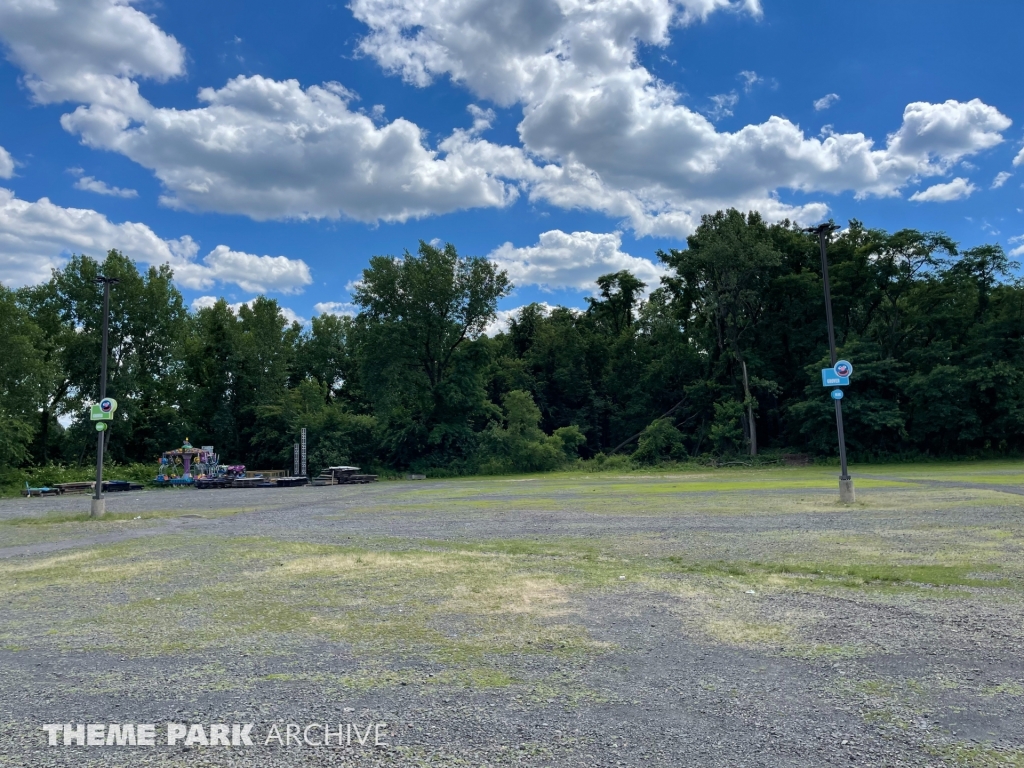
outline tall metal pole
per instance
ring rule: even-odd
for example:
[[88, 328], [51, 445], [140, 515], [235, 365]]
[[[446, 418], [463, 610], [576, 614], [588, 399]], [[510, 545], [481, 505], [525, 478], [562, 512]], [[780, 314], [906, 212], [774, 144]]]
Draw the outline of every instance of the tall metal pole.
[[[839, 227], [831, 223], [827, 223], [805, 231], [817, 234], [819, 242], [824, 289], [825, 303], [831, 365], [835, 366], [838, 359], [836, 345], [830, 289], [827, 252], [827, 237]], [[854, 501], [854, 495], [853, 484], [848, 472], [841, 400], [834, 400], [835, 407], [841, 466], [840, 485], [840, 497], [842, 501]]]
[[[111, 285], [118, 281], [101, 275], [96, 279], [103, 284], [102, 332], [101, 355], [101, 369], [99, 385], [99, 397], [101, 402], [106, 396], [108, 353], [109, 306]], [[104, 445], [106, 430], [97, 432], [97, 451], [96, 480], [93, 501], [91, 507], [91, 517], [101, 517], [105, 511], [105, 503], [103, 498], [102, 487]]]

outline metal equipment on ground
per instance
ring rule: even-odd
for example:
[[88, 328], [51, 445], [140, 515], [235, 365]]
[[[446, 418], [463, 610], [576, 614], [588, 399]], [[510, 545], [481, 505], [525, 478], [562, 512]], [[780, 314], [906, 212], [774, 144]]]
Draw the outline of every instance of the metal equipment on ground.
[[312, 484], [315, 486], [321, 486], [347, 484], [361, 484], [375, 482], [379, 479], [377, 475], [359, 474], [360, 467], [351, 466], [326, 467], [318, 477], [314, 479]]

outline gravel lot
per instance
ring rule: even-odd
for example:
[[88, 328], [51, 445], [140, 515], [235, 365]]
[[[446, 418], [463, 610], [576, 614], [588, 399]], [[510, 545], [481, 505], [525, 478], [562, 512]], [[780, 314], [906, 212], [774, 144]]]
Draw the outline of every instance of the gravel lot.
[[[268, 490], [148, 491], [107, 497], [113, 521], [60, 521], [88, 508], [88, 498], [0, 499], [0, 765], [33, 766], [754, 766], [1024, 766], [1024, 475], [1006, 464], [969, 469], [934, 467], [889, 469], [858, 480], [858, 505], [839, 507], [833, 474], [819, 469], [610, 476], [588, 475], [381, 483], [370, 486]], [[44, 723], [155, 723], [156, 747], [48, 746]], [[272, 725], [385, 723], [381, 745], [263, 745]], [[254, 747], [166, 745], [166, 723], [253, 723]]]

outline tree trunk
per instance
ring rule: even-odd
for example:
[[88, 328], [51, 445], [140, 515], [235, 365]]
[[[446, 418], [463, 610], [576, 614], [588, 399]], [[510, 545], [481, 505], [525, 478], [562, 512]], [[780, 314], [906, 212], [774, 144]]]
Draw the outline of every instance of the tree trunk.
[[752, 457], [757, 455], [757, 442], [756, 425], [752, 406], [753, 402], [750, 394], [747, 370], [745, 361], [741, 361], [743, 376], [744, 392], [748, 410], [749, 434], [749, 453]]

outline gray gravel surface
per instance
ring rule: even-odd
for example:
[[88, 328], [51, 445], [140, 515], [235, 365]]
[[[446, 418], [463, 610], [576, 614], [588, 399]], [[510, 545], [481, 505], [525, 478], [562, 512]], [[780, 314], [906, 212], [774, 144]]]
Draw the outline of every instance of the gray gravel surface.
[[[0, 766], [633, 766], [756, 767], [1024, 765], [1024, 617], [1019, 588], [965, 587], [955, 596], [784, 588], [738, 591], [750, 622], [798, 622], [802, 647], [840, 649], [833, 653], [796, 652], [781, 641], [725, 642], [692, 629], [697, 601], [627, 583], [619, 588], [575, 591], [570, 616], [603, 651], [565, 656], [512, 652], [490, 661], [514, 681], [498, 688], [394, 682], [387, 675], [358, 689], [333, 686], [329, 677], [366, 664], [345, 642], [295, 640], [272, 650], [235, 645], [152, 655], [60, 647], [40, 636], [28, 646], [4, 647], [4, 630], [22, 632], [27, 618], [0, 605]], [[265, 537], [281, 541], [402, 548], [420, 541], [585, 540], [615, 547], [621, 556], [737, 562], [785, 560], [828, 538], [896, 544], [907, 561], [960, 546], [967, 531], [1000, 532], [1005, 577], [1019, 577], [1022, 505], [1016, 495], [984, 484], [910, 485], [860, 493], [865, 503], [851, 509], [837, 507], [832, 492], [818, 488], [683, 492], [655, 497], [614, 489], [639, 479], [527, 482], [469, 481], [265, 491], [153, 491], [107, 497], [109, 512], [166, 513], [167, 517], [114, 523], [45, 525], [45, 540], [0, 547], [0, 562], [30, 565], [43, 557], [133, 541], [190, 541], [190, 537]], [[42, 724], [61, 723], [254, 723], [262, 736], [273, 723], [386, 723], [386, 746], [122, 747], [48, 747]], [[88, 498], [0, 499], [0, 521], [87, 509]], [[413, 681], [444, 673], [444, 665], [421, 657], [381, 652], [380, 669], [411, 671]]]

